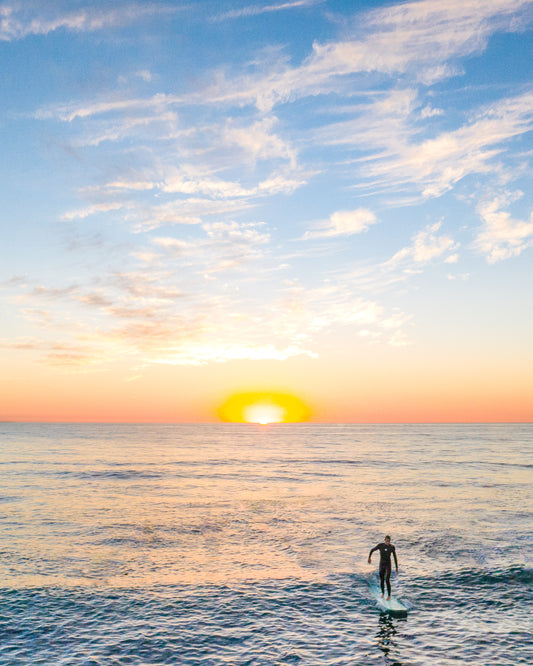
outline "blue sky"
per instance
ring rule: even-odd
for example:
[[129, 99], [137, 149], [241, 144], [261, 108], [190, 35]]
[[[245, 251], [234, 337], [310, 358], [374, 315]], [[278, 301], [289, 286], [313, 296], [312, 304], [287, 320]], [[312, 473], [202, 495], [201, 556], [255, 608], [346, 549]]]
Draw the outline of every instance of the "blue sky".
[[[533, 228], [531, 175], [533, 112], [533, 2], [517, 0], [424, 0], [402, 3], [301, 0], [275, 2], [1, 2], [0, 7], [0, 49], [4, 74], [1, 111], [3, 165], [0, 353], [5, 363], [4, 392], [31, 369], [49, 385], [89, 373], [95, 377], [91, 401], [96, 404], [98, 382], [138, 382], [147, 393], [160, 372], [180, 372], [192, 381], [194, 369], [213, 370], [213, 392], [264, 384], [307, 393], [318, 404], [325, 383], [343, 397], [345, 410], [361, 396], [350, 394], [349, 376], [382, 377], [382, 392], [390, 385], [380, 364], [401, 368], [393, 385], [399, 390], [405, 369], [423, 385], [433, 364], [436, 382], [463, 384], [465, 365], [495, 370], [479, 382], [501, 385], [527, 386], [525, 375], [533, 369], [531, 295]], [[187, 390], [177, 395], [187, 415]], [[523, 392], [512, 398], [527, 403], [532, 394]], [[5, 417], [27, 414], [20, 405]]]

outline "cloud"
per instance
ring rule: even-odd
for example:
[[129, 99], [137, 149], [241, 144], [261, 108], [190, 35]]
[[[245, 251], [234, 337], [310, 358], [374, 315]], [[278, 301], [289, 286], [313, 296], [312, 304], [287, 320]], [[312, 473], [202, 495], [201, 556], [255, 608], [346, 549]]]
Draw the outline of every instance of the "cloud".
[[337, 211], [330, 216], [329, 220], [321, 224], [315, 231], [308, 231], [303, 235], [303, 240], [340, 236], [348, 236], [360, 233], [367, 230], [369, 226], [377, 222], [377, 218], [373, 212], [365, 208], [360, 208], [350, 211]]
[[[286, 359], [300, 355], [315, 356], [318, 338], [341, 332], [395, 345], [406, 343], [410, 315], [384, 305], [375, 294], [420, 273], [430, 263], [457, 264], [459, 244], [436, 221], [402, 242], [388, 260], [340, 274], [340, 267], [325, 280], [315, 270], [304, 284], [282, 282], [284, 276], [293, 275], [302, 264], [280, 266], [279, 243], [284, 233], [258, 221], [279, 213], [281, 204], [267, 198], [294, 193], [322, 173], [332, 183], [341, 172], [346, 187], [361, 187], [363, 194], [403, 193], [417, 200], [441, 196], [471, 173], [509, 177], [509, 143], [533, 129], [533, 94], [528, 92], [489, 104], [461, 118], [462, 104], [449, 114], [442, 88], [426, 93], [424, 87], [461, 72], [459, 59], [482, 51], [494, 32], [519, 29], [526, 0], [420, 1], [395, 4], [344, 19], [343, 39], [316, 43], [299, 62], [280, 55], [250, 62], [235, 75], [229, 67], [212, 72], [209, 84], [193, 83], [190, 92], [120, 97], [121, 93], [42, 108], [33, 117], [62, 123], [61, 132], [70, 136], [70, 145], [85, 148], [87, 180], [97, 186], [79, 189], [84, 202], [63, 214], [63, 220], [90, 228], [91, 216], [110, 216], [134, 232], [116, 267], [89, 269], [93, 276], [83, 278], [87, 260], [74, 285], [33, 285], [27, 280], [7, 285], [23, 293], [24, 316], [64, 341], [64, 349], [38, 348], [51, 362], [74, 365], [88, 359], [131, 358], [136, 364], [157, 363], [199, 364], [240, 359]], [[102, 13], [89, 7], [65, 12], [43, 8], [34, 25], [22, 10], [4, 11], [2, 29], [9, 40], [60, 30], [94, 30], [139, 18], [141, 6], [149, 13], [156, 5], [133, 5], [129, 19], [124, 7]], [[533, 216], [522, 222], [506, 211], [511, 202], [500, 197], [477, 205], [481, 222], [474, 247], [491, 262], [519, 254], [533, 242]], [[335, 210], [298, 240], [346, 238], [364, 232], [378, 222], [373, 206]], [[219, 16], [222, 21], [312, 5], [311, 0], [251, 5]], [[154, 81], [150, 71], [138, 68], [136, 86]], [[299, 243], [300, 259], [310, 244]], [[97, 265], [109, 267], [112, 257]]]
[[[457, 263], [459, 243], [455, 241], [450, 235], [439, 233], [442, 225], [441, 221], [429, 225], [415, 233], [412, 237], [410, 243], [398, 251], [391, 257], [383, 261], [364, 265], [348, 272], [341, 272], [338, 279], [349, 289], [354, 293], [378, 294], [388, 291], [420, 274], [426, 266], [439, 260], [448, 265]], [[402, 314], [403, 319], [407, 322], [407, 316]]]
[[197, 245], [193, 243], [175, 238], [169, 237], [157, 237], [152, 239], [152, 243], [166, 250], [170, 251], [174, 254], [184, 254], [188, 252], [197, 248]]
[[43, 362], [49, 365], [63, 367], [67, 367], [86, 368], [91, 365], [102, 363], [103, 359], [91, 353], [48, 352], [43, 358]]
[[78, 344], [51, 342], [41, 337], [24, 337], [16, 339], [0, 339], [0, 348], [15, 351], [30, 352], [34, 352], [38, 354], [42, 363], [49, 365], [67, 368], [72, 367], [83, 370], [101, 363], [104, 361], [104, 357], [95, 350], [86, 345]]
[[106, 188], [111, 190], [115, 189], [120, 190], [126, 190], [143, 191], [152, 190], [156, 188], [157, 184], [153, 182], [136, 180], [134, 181], [124, 179], [110, 182], [106, 185]]
[[[512, 31], [520, 28], [520, 12], [530, 6], [530, 0], [472, 0], [468, 2], [453, 0], [444, 3], [439, 0], [422, 0], [370, 11], [359, 17], [352, 38], [320, 44], [315, 42], [311, 53], [301, 65], [294, 67], [278, 64], [266, 74], [248, 75], [231, 80], [222, 77], [212, 86], [203, 92], [205, 101], [236, 104], [254, 104], [264, 112], [279, 104], [302, 97], [349, 89], [353, 90], [350, 77], [357, 74], [374, 72], [390, 76], [408, 75], [411, 81], [428, 85], [457, 74], [461, 71], [449, 61], [474, 54], [484, 49], [490, 36], [497, 31]], [[529, 17], [523, 17], [524, 24]]]
[[27, 275], [16, 275], [1, 282], [0, 283], [0, 289], [7, 289], [19, 286], [24, 286], [27, 281]]
[[115, 271], [107, 276], [106, 284], [111, 293], [111, 301], [121, 307], [137, 307], [139, 302], [144, 306], [149, 305], [161, 309], [162, 303], [172, 304], [184, 294], [171, 281], [171, 272], [165, 271], [131, 270], [133, 271]]
[[142, 69], [144, 70], [138, 70], [135, 74], [136, 76], [146, 82], [151, 82], [153, 78], [153, 74], [148, 70], [146, 69]]
[[[210, 105], [223, 103], [238, 106], [254, 104], [262, 111], [268, 111], [278, 104], [303, 97], [342, 91], [352, 93], [361, 86], [354, 87], [353, 75], [375, 72], [392, 77], [405, 74], [411, 82], [427, 85], [458, 73], [458, 69], [450, 64], [451, 60], [469, 56], [484, 49], [490, 36], [496, 31], [512, 31], [520, 29], [530, 19], [524, 12], [531, 4], [531, 0], [472, 0], [468, 2], [453, 0], [444, 3], [439, 0], [422, 0], [370, 11], [359, 15], [351, 36], [342, 41], [333, 41], [322, 44], [314, 42], [310, 55], [298, 66], [290, 66], [284, 61], [276, 62], [265, 72], [263, 66], [258, 72], [229, 78], [219, 70], [212, 85], [183, 96], [159, 94], [147, 99], [111, 100], [83, 106], [70, 105], [40, 112], [41, 117], [59, 114], [64, 120], [112, 111], [147, 107], [162, 109], [169, 105], [180, 104]], [[296, 4], [291, 2], [268, 6], [273, 9], [287, 8]], [[260, 12], [266, 9], [253, 6], [249, 11]]]
[[191, 197], [186, 199], [176, 199], [163, 204], [151, 204], [140, 206], [126, 216], [126, 221], [131, 223], [135, 231], [148, 231], [167, 224], [194, 225], [201, 224], [206, 216], [216, 216], [229, 214], [250, 208], [252, 204], [246, 199], [213, 200], [209, 199]]
[[260, 15], [262, 14], [312, 6], [324, 0], [293, 0], [277, 4], [260, 6], [255, 5], [249, 6], [234, 10], [229, 11], [212, 18], [211, 20], [217, 22], [230, 19], [234, 19]]
[[112, 305], [112, 301], [104, 294], [97, 292], [90, 292], [82, 294], [78, 297], [78, 301], [85, 304], [100, 307], [109, 307]]
[[430, 105], [427, 105], [421, 110], [420, 115], [421, 119], [425, 119], [437, 116], [441, 116], [445, 113], [443, 109], [435, 108]]
[[[162, 166], [159, 173], [151, 175], [158, 180], [121, 177], [111, 181], [102, 187], [86, 190], [84, 194], [100, 200], [96, 203], [63, 213], [62, 220], [69, 221], [122, 210], [122, 219], [130, 224], [134, 231], [147, 231], [169, 224], [197, 225], [205, 221], [205, 217], [222, 216], [249, 209], [257, 205], [259, 199], [278, 194], [289, 194], [307, 183], [307, 177], [311, 172], [305, 173], [299, 170], [291, 171], [274, 171], [266, 178], [249, 187], [245, 187], [238, 182], [210, 176], [207, 169], [190, 165], [178, 167]], [[172, 197], [164, 203], [158, 203], [158, 192]], [[130, 197], [134, 195], [149, 195], [137, 201]], [[120, 199], [127, 191], [129, 199]]]
[[238, 183], [226, 181], [216, 178], [204, 178], [191, 167], [187, 169], [171, 169], [167, 175], [164, 182], [161, 186], [161, 190], [168, 193], [195, 194], [201, 194], [206, 195], [214, 199], [224, 199], [248, 196], [251, 192]]
[[186, 101], [183, 97], [159, 93], [147, 98], [109, 99], [81, 104], [77, 102], [73, 102], [66, 104], [42, 107], [34, 113], [34, 117], [41, 120], [54, 119], [70, 123], [78, 119], [90, 118], [97, 115], [143, 111], [149, 110], [157, 114], [166, 114], [169, 106], [177, 105]]
[[274, 116], [257, 121], [248, 127], [236, 127], [232, 123], [228, 123], [223, 134], [225, 141], [229, 144], [235, 144], [239, 146], [255, 160], [262, 159], [271, 159], [278, 158], [288, 160], [293, 168], [296, 166], [296, 152], [289, 144], [271, 131], [278, 121]]
[[[91, 121], [89, 116], [84, 119], [82, 137], [74, 139], [74, 144], [97, 147], [103, 140], [116, 141], [129, 135], [128, 165], [125, 169], [115, 168], [116, 173], [102, 185], [84, 189], [81, 193], [95, 203], [63, 213], [63, 220], [83, 219], [91, 215], [122, 210], [122, 218], [137, 231], [146, 231], [167, 224], [200, 224], [205, 216], [229, 214], [255, 206], [260, 199], [279, 194], [290, 194], [307, 183], [307, 179], [317, 172], [298, 168], [296, 150], [272, 130], [278, 121], [271, 117], [246, 123], [242, 120], [210, 123], [200, 129], [195, 125], [177, 128], [178, 117], [174, 112], [137, 117], [118, 118], [122, 112], [120, 108], [106, 107], [112, 115], [107, 120]], [[149, 128], [156, 132], [155, 137], [139, 134], [139, 128]], [[154, 140], [158, 141], [157, 150], [148, 144]], [[172, 127], [172, 140], [167, 132], [167, 125]], [[80, 112], [74, 110], [68, 119]], [[133, 160], [136, 166], [128, 166]]]
[[278, 347], [273, 344], [255, 345], [243, 341], [239, 343], [218, 343], [214, 342], [202, 344], [191, 344], [175, 350], [170, 349], [159, 357], [155, 357], [152, 361], [154, 363], [176, 365], [204, 365], [208, 363], [223, 363], [236, 360], [271, 360], [282, 361], [299, 356], [315, 357], [318, 355], [297, 345], [293, 345], [286, 347]]
[[425, 199], [441, 196], [467, 175], [474, 174], [501, 173], [501, 165], [494, 163], [495, 158], [505, 154], [505, 143], [533, 129], [533, 96], [531, 92], [498, 101], [479, 110], [468, 124], [453, 130], [442, 132], [431, 138], [418, 139], [419, 128], [412, 122], [417, 106], [417, 93], [412, 90], [395, 90], [384, 96], [380, 96], [372, 103], [362, 105], [359, 117], [353, 120], [332, 124], [316, 132], [318, 140], [334, 145], [340, 145], [369, 151], [359, 167], [363, 183], [359, 187], [389, 192], [393, 189], [416, 188]]
[[501, 209], [508, 206], [515, 197], [508, 195], [504, 195], [481, 203], [477, 207], [477, 211], [483, 221], [483, 225], [479, 230], [474, 245], [475, 249], [486, 256], [488, 263], [494, 263], [519, 255], [526, 249], [533, 246], [533, 210], [530, 214], [529, 221], [513, 219], [508, 211]]
[[142, 139], [151, 139], [157, 141], [163, 141], [172, 136], [177, 139], [181, 131], [177, 130], [178, 116], [174, 111], [165, 111], [158, 113], [155, 109], [153, 114], [142, 116], [124, 116], [115, 121], [110, 120], [94, 123], [90, 130], [84, 132], [77, 138], [72, 141], [72, 145], [77, 148], [84, 147], [96, 147], [105, 142], [119, 142], [134, 137], [138, 141]]
[[[343, 285], [306, 289], [300, 286], [284, 288], [269, 280], [280, 261], [272, 252], [272, 239], [266, 224], [215, 221], [199, 225], [190, 238], [158, 236], [151, 239], [149, 268], [122, 271], [110, 270], [68, 286], [33, 285], [27, 281], [12, 281], [9, 288], [20, 291], [29, 311], [36, 312], [42, 304], [54, 303], [48, 319], [40, 324], [54, 339], [55, 348], [42, 341], [30, 346], [47, 363], [67, 369], [105, 368], [112, 359], [122, 358], [138, 365], [160, 363], [197, 365], [243, 359], [280, 361], [299, 356], [315, 357], [314, 336], [322, 333], [328, 335], [340, 326], [354, 327], [363, 336], [397, 345], [406, 319], [402, 314], [388, 312], [378, 303], [358, 297]], [[245, 264], [247, 268], [240, 283], [225, 277], [229, 271], [240, 270]], [[143, 260], [137, 248], [130, 256], [138, 262]], [[18, 340], [28, 350], [28, 341]]]
[[314, 174], [310, 171], [306, 173], [302, 172], [296, 172], [292, 175], [287, 176], [282, 173], [274, 173], [269, 177], [259, 183], [254, 193], [262, 196], [271, 194], [271, 195], [283, 193], [284, 194], [289, 194], [293, 192], [297, 189], [307, 184], [307, 177]]
[[98, 203], [82, 208], [65, 212], [61, 217], [62, 220], [67, 221], [72, 221], [76, 219], [84, 219], [93, 215], [115, 211], [126, 208], [133, 208], [134, 204], [131, 202], [109, 202], [105, 203]]
[[[224, 215], [248, 209], [254, 205], [245, 197], [212, 199], [191, 196], [184, 198], [174, 198], [162, 204], [154, 203], [153, 199], [138, 201], [130, 200], [100, 202], [81, 208], [65, 212], [60, 218], [65, 221], [83, 220], [91, 216], [113, 212], [120, 211], [122, 220], [130, 224], [134, 232], [146, 232], [164, 225], [200, 225], [206, 216], [213, 216]], [[136, 182], [131, 183], [116, 181], [101, 192], [95, 191], [95, 195], [99, 197], [104, 196], [107, 188], [114, 186], [119, 190], [126, 185], [129, 189], [141, 192], [157, 189], [157, 184], [142, 183]], [[224, 190], [222, 183], [217, 183], [212, 192], [218, 190], [221, 194]], [[198, 183], [194, 188], [200, 189]], [[230, 183], [227, 192], [229, 197]], [[234, 188], [233, 195], [238, 190]]]
[[360, 336], [394, 345], [399, 344], [400, 336], [405, 343], [402, 332], [411, 317], [399, 311], [390, 312], [378, 302], [356, 295], [345, 275], [336, 284], [332, 281], [311, 289], [305, 287], [298, 281], [291, 281], [287, 284], [284, 297], [277, 303], [276, 310], [280, 314], [276, 323], [279, 330], [289, 333], [303, 342], [312, 341], [316, 334], [329, 334], [344, 329], [357, 332]]
[[[207, 106], [223, 101], [236, 106], [255, 103], [264, 110], [280, 102], [334, 90], [353, 93], [353, 80], [346, 75], [377, 69], [388, 75], [415, 66], [437, 68], [450, 58], [468, 55], [484, 47], [492, 31], [518, 29], [521, 10], [528, 6], [526, 0], [505, 0], [439, 3], [434, 0], [424, 0], [359, 14], [361, 20], [349, 39], [314, 45], [312, 52], [300, 66], [291, 67], [283, 60], [268, 70], [229, 79], [219, 73], [216, 85], [181, 96], [162, 93], [145, 98], [103, 100], [86, 104], [72, 104], [41, 110], [36, 116], [72, 122], [102, 114], [104, 121], [86, 126], [76, 145], [98, 146], [102, 142], [134, 137], [139, 159], [153, 159], [154, 151], [147, 151], [139, 131], [150, 131], [158, 142], [180, 134], [178, 155], [194, 155], [195, 165], [181, 159], [176, 167], [176, 146], [159, 150], [158, 166], [143, 165], [141, 177], [126, 177], [120, 173], [106, 185], [110, 199], [64, 214], [67, 220], [124, 208], [126, 218], [136, 231], [153, 229], [165, 224], [200, 224], [205, 215], [231, 214], [257, 205], [256, 199], [280, 193], [289, 194], [306, 184], [311, 172], [297, 167], [298, 150], [274, 128], [280, 123], [273, 115], [246, 122], [229, 119], [223, 124], [178, 126], [178, 115], [168, 107], [184, 104]], [[401, 85], [354, 107], [353, 119], [313, 130], [312, 140], [358, 151], [360, 180], [357, 186], [373, 193], [413, 190], [425, 199], [441, 196], [469, 174], [488, 174], [503, 168], [494, 160], [505, 152], [503, 143], [532, 129], [532, 97], [529, 93], [493, 104], [463, 127], [428, 137], [427, 120], [444, 112], [420, 101], [417, 89]], [[308, 231], [304, 239], [357, 233], [357, 221], [350, 231], [350, 222], [331, 218], [325, 227]], [[118, 202], [112, 190], [154, 193], [153, 201]], [[244, 160], [266, 161], [272, 172], [250, 183], [250, 171]], [[174, 201], [157, 202], [154, 197], [161, 193], [178, 195]], [[275, 160], [285, 160], [285, 169], [275, 165]], [[408, 80], [415, 83], [420, 73]], [[286, 7], [289, 2], [271, 7]]]
[[[229, 78], [218, 70], [214, 84], [184, 96], [160, 94], [147, 98], [102, 101], [86, 105], [73, 104], [39, 111], [38, 117], [60, 117], [68, 121], [96, 114], [145, 108], [162, 110], [170, 105], [185, 104], [210, 105], [220, 103], [238, 106], [254, 104], [262, 111], [268, 111], [278, 104], [310, 95], [354, 91], [354, 75], [375, 72], [391, 77], [405, 74], [412, 83], [430, 84], [459, 73], [457, 67], [450, 65], [451, 60], [471, 55], [484, 49], [493, 32], [518, 30], [528, 19], [520, 13], [531, 5], [530, 0], [474, 0], [467, 2], [452, 0], [444, 3], [439, 0], [422, 0], [367, 12], [359, 16], [351, 38], [321, 44], [315, 43], [310, 54], [300, 65], [290, 66], [284, 61], [274, 63], [269, 70]], [[287, 8], [295, 3], [282, 3], [271, 8]], [[147, 13], [155, 11], [153, 5], [142, 8]], [[112, 13], [109, 20], [118, 20]], [[138, 6], [129, 13], [134, 16]], [[257, 11], [261, 9], [254, 6], [249, 9]]]
[[452, 264], [458, 263], [459, 259], [459, 255], [456, 253], [451, 255], [449, 255], [445, 260], [444, 259], [445, 263]]
[[[387, 263], [391, 267], [407, 260], [416, 264], [425, 264], [431, 261], [457, 249], [458, 245], [450, 236], [437, 234], [443, 224], [439, 222], [431, 225], [420, 231], [414, 236], [410, 245], [398, 251]], [[453, 255], [446, 258], [449, 261]]]
[[120, 27], [142, 20], [150, 16], [175, 12], [178, 8], [154, 3], [136, 4], [131, 4], [112, 9], [100, 9], [89, 4], [77, 10], [61, 12], [61, 7], [50, 3], [29, 3], [25, 5], [18, 3], [5, 4], [0, 7], [0, 41], [12, 41], [22, 39], [30, 35], [45, 35], [61, 29], [76, 32], [92, 32], [105, 29]]
[[233, 221], [231, 222], [216, 222], [203, 225], [208, 237], [212, 240], [221, 241], [225, 243], [251, 245], [268, 243], [270, 239], [269, 233], [261, 233], [257, 227], [261, 225], [254, 223], [239, 224]]
[[327, 145], [356, 146], [363, 150], [379, 151], [385, 156], [392, 154], [402, 147], [412, 138], [415, 131], [409, 121], [419, 106], [418, 91], [413, 88], [398, 88], [371, 95], [367, 94], [364, 101], [357, 106], [352, 106], [351, 111], [352, 118], [347, 121], [331, 123], [315, 132], [315, 137]]
[[31, 297], [36, 297], [49, 300], [64, 299], [62, 298], [69, 297], [78, 291], [78, 285], [72, 285], [65, 287], [48, 287], [40, 285], [40, 286], [33, 287], [29, 295]]
[[168, 255], [184, 260], [190, 265], [197, 266], [198, 272], [206, 276], [232, 269], [238, 269], [251, 262], [261, 262], [265, 257], [265, 249], [269, 246], [271, 239], [270, 234], [265, 229], [265, 225], [260, 223], [245, 223], [239, 224], [233, 220], [229, 222], [215, 222], [202, 224], [202, 228], [206, 235], [202, 238], [197, 238], [194, 242], [170, 237], [157, 237], [152, 239], [152, 243]]
[[373, 46], [377, 61], [375, 67], [385, 72], [403, 72], [415, 65], [418, 78], [426, 76], [425, 84], [452, 75], [456, 71], [448, 64], [451, 59], [471, 55], [484, 49], [491, 34], [496, 31], [515, 30], [518, 26], [516, 14], [530, 5], [530, 0], [493, 0], [489, 2], [482, 0], [449, 0], [445, 3], [435, 0], [414, 1], [374, 10], [367, 14], [367, 27], [371, 33], [366, 43]]

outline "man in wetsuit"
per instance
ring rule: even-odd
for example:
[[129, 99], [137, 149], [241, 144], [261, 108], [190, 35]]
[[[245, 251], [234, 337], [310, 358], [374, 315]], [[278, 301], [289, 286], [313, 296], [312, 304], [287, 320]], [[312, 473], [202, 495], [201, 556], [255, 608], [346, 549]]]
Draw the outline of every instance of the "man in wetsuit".
[[394, 557], [396, 572], [398, 574], [398, 563], [395, 548], [395, 546], [391, 544], [390, 536], [386, 535], [383, 543], [380, 543], [370, 550], [368, 561], [370, 565], [372, 553], [379, 549], [380, 555], [379, 573], [382, 596], [384, 596], [385, 586], [386, 581], [388, 595], [387, 600], [390, 600], [391, 592], [390, 575], [391, 577], [391, 553]]

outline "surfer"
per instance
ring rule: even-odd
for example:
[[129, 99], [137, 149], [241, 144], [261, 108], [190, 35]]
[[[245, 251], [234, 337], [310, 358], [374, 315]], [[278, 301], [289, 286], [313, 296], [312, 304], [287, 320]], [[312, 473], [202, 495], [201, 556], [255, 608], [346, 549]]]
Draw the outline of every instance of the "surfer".
[[379, 549], [380, 554], [379, 575], [382, 594], [382, 597], [384, 597], [386, 582], [388, 595], [387, 600], [390, 600], [391, 594], [391, 588], [390, 579], [392, 566], [391, 563], [391, 555], [394, 556], [396, 571], [398, 574], [398, 563], [395, 548], [395, 546], [391, 544], [391, 538], [387, 535], [382, 543], [380, 543], [370, 550], [368, 559], [368, 563], [371, 564], [372, 553]]

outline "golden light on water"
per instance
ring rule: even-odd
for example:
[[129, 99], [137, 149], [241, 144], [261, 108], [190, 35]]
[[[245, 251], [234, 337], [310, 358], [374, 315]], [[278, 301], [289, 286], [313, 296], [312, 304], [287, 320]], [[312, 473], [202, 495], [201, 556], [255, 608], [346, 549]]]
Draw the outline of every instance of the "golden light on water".
[[274, 392], [246, 392], [233, 395], [224, 402], [218, 411], [219, 417], [224, 421], [243, 423], [255, 423], [265, 425], [272, 423], [285, 423], [306, 421], [310, 418], [311, 410], [302, 400], [290, 394]]

